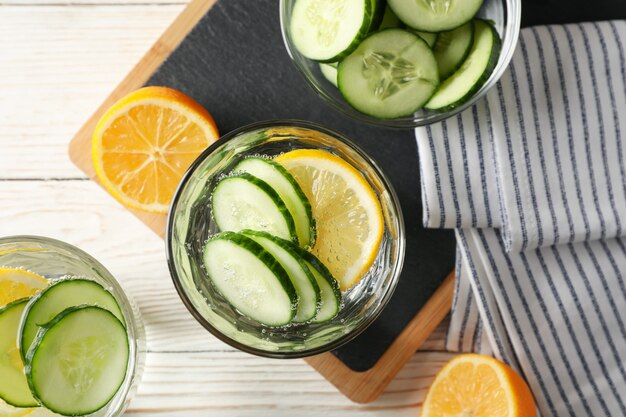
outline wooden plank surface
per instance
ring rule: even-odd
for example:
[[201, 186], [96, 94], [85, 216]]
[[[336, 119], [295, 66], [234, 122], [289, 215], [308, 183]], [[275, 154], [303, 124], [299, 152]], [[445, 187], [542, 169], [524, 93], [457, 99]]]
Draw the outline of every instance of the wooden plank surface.
[[182, 4], [158, 6], [151, 5], [75, 6], [0, 6], [0, 100], [0, 141], [2, 148], [0, 155], [0, 178], [68, 178], [85, 176], [67, 159], [67, 144], [82, 124], [143, 55], [183, 8]]
[[65, 7], [69, 6], [73, 8], [96, 5], [101, 6], [121, 6], [144, 5], [156, 6], [173, 5], [187, 5], [190, 0], [0, 0], [0, 6], [43, 6], [43, 5], [59, 7]]
[[147, 363], [143, 381], [127, 414], [146, 416], [318, 416], [323, 413], [335, 416], [416, 416], [425, 391], [437, 370], [452, 354], [434, 351], [443, 349], [445, 324], [437, 330], [401, 371], [378, 401], [364, 406], [349, 401], [302, 360], [278, 361], [259, 358], [238, 352], [209, 335], [192, 319], [175, 294], [166, 266], [162, 241], [69, 162], [66, 152], [69, 140], [81, 125], [183, 8], [183, 1], [115, 1], [23, 1], [0, 2], [0, 114], [0, 236], [19, 234], [37, 234], [58, 238], [82, 247], [109, 268], [140, 306], [146, 323], [148, 344]]

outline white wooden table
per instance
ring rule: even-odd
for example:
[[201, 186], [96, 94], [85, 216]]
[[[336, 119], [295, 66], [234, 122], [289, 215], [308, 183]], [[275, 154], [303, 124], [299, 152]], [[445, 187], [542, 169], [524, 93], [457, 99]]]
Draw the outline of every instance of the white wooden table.
[[81, 247], [101, 261], [117, 278], [139, 305], [146, 325], [148, 350], [144, 378], [127, 413], [144, 416], [321, 416], [417, 416], [419, 405], [435, 373], [452, 355], [442, 352], [444, 327], [440, 328], [406, 366], [378, 401], [367, 405], [352, 404], [302, 360], [281, 361], [259, 358], [236, 351], [213, 337], [196, 323], [176, 295], [166, 265], [163, 242], [98, 186], [90, 181], [67, 159], [67, 144], [79, 127], [183, 8], [187, 0], [0, 0], [0, 235], [32, 234], [53, 237]]

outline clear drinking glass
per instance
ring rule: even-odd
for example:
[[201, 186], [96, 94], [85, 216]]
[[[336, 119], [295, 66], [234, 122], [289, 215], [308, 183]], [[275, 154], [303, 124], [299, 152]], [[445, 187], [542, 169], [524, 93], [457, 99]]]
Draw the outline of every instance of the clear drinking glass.
[[[243, 351], [267, 357], [288, 358], [309, 356], [333, 349], [353, 338], [365, 329], [380, 313], [389, 300], [398, 281], [404, 256], [405, 237], [403, 220], [399, 204], [392, 186], [375, 162], [353, 143], [342, 135], [312, 123], [297, 121], [274, 121], [253, 124], [227, 134], [203, 153], [192, 165], [183, 178], [175, 195], [170, 211], [166, 236], [168, 263], [175, 286], [182, 300], [192, 314], [204, 327], [221, 340]], [[361, 172], [372, 187], [381, 203], [384, 219], [384, 235], [375, 262], [360, 282], [344, 293], [342, 306], [337, 317], [327, 323], [290, 325], [282, 328], [264, 326], [242, 315], [229, 304], [213, 286], [202, 265], [202, 250], [207, 239], [218, 231], [212, 218], [210, 197], [217, 182], [245, 157], [253, 155], [273, 156], [296, 149], [304, 148], [323, 149], [338, 155]]]
[[90, 417], [114, 417], [122, 415], [127, 408], [141, 378], [145, 357], [145, 332], [138, 308], [127, 296], [120, 285], [106, 268], [95, 259], [83, 251], [69, 244], [49, 238], [34, 236], [11, 236], [0, 238], [0, 267], [22, 268], [33, 272], [51, 280], [67, 277], [86, 278], [97, 282], [107, 289], [116, 299], [125, 319], [130, 350], [129, 361], [124, 382], [114, 397], [105, 407], [90, 415]]
[[280, 17], [283, 40], [289, 55], [297, 68], [311, 88], [330, 105], [335, 109], [356, 120], [376, 125], [400, 128], [408, 128], [427, 125], [444, 120], [457, 114], [471, 106], [491, 89], [502, 76], [512, 57], [516, 46], [520, 28], [521, 16], [521, 0], [485, 0], [476, 17], [492, 21], [502, 40], [502, 44], [498, 61], [490, 77], [480, 89], [465, 103], [449, 111], [439, 112], [420, 110], [410, 116], [392, 119], [378, 119], [359, 112], [346, 102], [337, 88], [333, 85], [321, 74], [318, 63], [303, 56], [296, 48], [291, 38], [290, 23], [294, 4], [296, 0], [280, 0]]

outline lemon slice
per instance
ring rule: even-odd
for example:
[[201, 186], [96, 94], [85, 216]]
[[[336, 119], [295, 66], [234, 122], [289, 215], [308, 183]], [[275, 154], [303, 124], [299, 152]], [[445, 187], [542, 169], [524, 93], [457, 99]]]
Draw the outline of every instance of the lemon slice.
[[31, 416], [34, 409], [32, 408], [22, 408], [14, 407], [8, 404], [1, 400], [0, 401], [0, 417], [18, 417]]
[[18, 299], [30, 297], [48, 285], [48, 280], [37, 274], [23, 269], [13, 268], [6, 268], [0, 267], [0, 307]]
[[[25, 416], [32, 417], [65, 417], [63, 416], [55, 413], [43, 407], [39, 407], [35, 408], [32, 408], [28, 414], [25, 414]], [[1, 413], [0, 417], [2, 417]], [[12, 416], [10, 417], [14, 417], [16, 416]]]
[[2, 404], [0, 407], [0, 417], [60, 417], [65, 417], [55, 413], [43, 407], [27, 408], [20, 408], [12, 407], [8, 404], [4, 409]]
[[129, 94], [114, 104], [101, 118], [94, 132], [92, 143], [92, 155], [97, 176], [105, 188], [125, 206], [149, 212], [166, 213], [178, 184], [184, 173], [198, 155], [220, 136], [212, 117], [201, 105], [182, 93], [165, 87], [144, 87]]
[[380, 204], [376, 195], [364, 176], [350, 164], [334, 154], [321, 150], [304, 149], [293, 151], [277, 156], [275, 160], [286, 168], [296, 180], [310, 201], [317, 226], [317, 238], [312, 251], [329, 269], [338, 281], [342, 290], [348, 289], [360, 280], [369, 269], [376, 258], [383, 234], [383, 217]]

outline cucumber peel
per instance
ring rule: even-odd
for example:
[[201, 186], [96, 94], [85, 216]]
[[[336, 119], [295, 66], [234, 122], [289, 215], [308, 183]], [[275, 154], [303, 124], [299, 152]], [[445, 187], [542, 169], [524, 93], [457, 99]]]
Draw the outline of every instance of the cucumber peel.
[[470, 52], [460, 68], [441, 84], [436, 92], [424, 107], [427, 109], [437, 111], [448, 111], [462, 104], [471, 98], [489, 78], [498, 61], [501, 45], [501, 41], [494, 27], [484, 20], [474, 19], [474, 39]]

